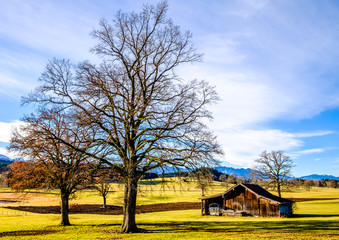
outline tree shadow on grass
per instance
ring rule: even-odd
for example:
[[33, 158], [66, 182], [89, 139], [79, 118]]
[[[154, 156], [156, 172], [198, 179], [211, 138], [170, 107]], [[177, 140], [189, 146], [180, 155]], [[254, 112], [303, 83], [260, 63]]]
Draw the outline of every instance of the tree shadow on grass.
[[87, 223], [89, 224], [72, 224], [72, 226], [82, 226], [86, 227], [84, 226], [89, 227], [112, 227], [116, 226], [120, 227], [121, 225], [121, 223], [111, 223], [97, 224], [93, 224]]
[[163, 232], [189, 232], [193, 231], [206, 232], [241, 232], [264, 231], [302, 232], [305, 231], [328, 231], [328, 233], [332, 233], [329, 231], [338, 230], [338, 221], [287, 221], [267, 222], [263, 221], [249, 222], [244, 222], [179, 222], [157, 223], [152, 223], [148, 224], [142, 223], [138, 226], [145, 229], [150, 229], [146, 231], [150, 233]]
[[[257, 231], [271, 231], [275, 232], [279, 231], [286, 232], [296, 232], [319, 231], [323, 231], [324, 234], [333, 234], [333, 230], [338, 230], [339, 221], [331, 220], [332, 221], [307, 220], [299, 221], [301, 220], [292, 221], [294, 220], [286, 221], [242, 221], [236, 222], [232, 221], [228, 222], [215, 222], [197, 221], [193, 222], [177, 221], [158, 223], [138, 223], [138, 227], [143, 231], [141, 232], [150, 233], [183, 232], [190, 232], [194, 231], [201, 232], [237, 232], [241, 233]], [[119, 229], [121, 225], [120, 223], [112, 224], [80, 224], [76, 226], [104, 227], [115, 227]]]
[[16, 237], [23, 236], [32, 236], [45, 235], [54, 233], [59, 232], [56, 230], [28, 230], [24, 231], [16, 231], [4, 232], [0, 233], [0, 239], [1, 237], [18, 236]]

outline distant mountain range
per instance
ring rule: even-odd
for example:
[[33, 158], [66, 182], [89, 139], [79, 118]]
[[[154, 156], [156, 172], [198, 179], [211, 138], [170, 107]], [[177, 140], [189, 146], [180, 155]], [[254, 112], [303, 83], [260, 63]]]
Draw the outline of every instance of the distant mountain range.
[[[221, 166], [214, 168], [218, 171], [225, 174], [237, 176], [236, 177], [246, 176], [250, 173], [251, 169], [249, 168], [237, 168]], [[339, 177], [338, 177], [331, 175], [323, 175], [313, 174], [311, 175], [310, 175], [299, 177], [299, 179], [308, 180], [316, 180], [329, 179], [333, 179], [339, 181]], [[153, 172], [158, 174], [162, 174], [164, 169], [164, 173], [170, 173], [177, 172], [177, 169], [176, 169], [172, 167], [165, 167], [163, 170], [159, 168], [152, 171]], [[0, 165], [6, 165], [11, 163], [15, 160], [13, 160], [8, 157], [4, 155], [0, 154]], [[188, 170], [180, 168], [179, 171], [184, 172]]]
[[[223, 167], [216, 167], [215, 169], [219, 171], [220, 172], [231, 175], [231, 174], [238, 177], [245, 176], [249, 174], [251, 170], [250, 168], [241, 168]], [[299, 177], [299, 179], [308, 180], [314, 180], [331, 179], [338, 180], [339, 182], [339, 177], [338, 177], [331, 175], [323, 175], [313, 174], [311, 175], [310, 175]], [[296, 179], [294, 178], [290, 177], [293, 179]]]
[[6, 156], [5, 155], [1, 155], [0, 153], [0, 173], [4, 171], [5, 171], [6, 167], [7, 166], [13, 162], [13, 160], [12, 160]]
[[8, 157], [4, 155], [0, 154], [0, 163], [8, 164], [12, 162], [14, 161]]
[[298, 179], [311, 180], [318, 180], [327, 179], [331, 179], [339, 181], [339, 177], [336, 177], [332, 175], [325, 175], [311, 174], [313, 175], [309, 175], [301, 177]]
[[232, 175], [237, 176], [235, 177], [248, 176], [251, 171], [251, 169], [249, 168], [234, 168], [230, 167], [220, 166], [221, 167], [216, 167], [215, 169], [220, 172], [225, 174]]

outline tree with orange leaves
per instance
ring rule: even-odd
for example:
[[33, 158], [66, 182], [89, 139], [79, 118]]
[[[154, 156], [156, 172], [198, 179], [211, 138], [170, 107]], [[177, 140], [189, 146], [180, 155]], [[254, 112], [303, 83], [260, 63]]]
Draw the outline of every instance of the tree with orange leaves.
[[[69, 218], [69, 197], [78, 190], [84, 187], [84, 185], [94, 169], [94, 163], [85, 152], [91, 147], [91, 142], [89, 137], [93, 132], [89, 133], [84, 125], [81, 124], [81, 118], [75, 113], [61, 113], [59, 109], [55, 108], [50, 110], [40, 110], [37, 116], [32, 114], [31, 116], [24, 119], [26, 124], [14, 133], [11, 140], [10, 149], [19, 152], [24, 157], [31, 161], [25, 162], [20, 161], [14, 164], [11, 179], [13, 185], [17, 188], [21, 188], [29, 186], [33, 187], [37, 186], [42, 182], [45, 184], [49, 184], [53, 187], [60, 189], [61, 201], [61, 225], [70, 225]], [[76, 146], [81, 151], [76, 151], [71, 147], [69, 147], [66, 143]], [[39, 176], [43, 176], [44, 182]]]
[[42, 164], [31, 161], [16, 160], [10, 165], [6, 181], [9, 187], [17, 191], [34, 188], [42, 188], [48, 186], [47, 179], [47, 173], [45, 168]]

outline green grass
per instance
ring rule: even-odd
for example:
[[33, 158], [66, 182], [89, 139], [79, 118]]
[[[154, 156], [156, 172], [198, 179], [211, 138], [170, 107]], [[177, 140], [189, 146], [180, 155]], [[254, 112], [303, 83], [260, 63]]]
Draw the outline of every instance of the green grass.
[[[282, 197], [287, 198], [339, 198], [339, 188], [333, 188], [317, 187], [313, 187], [308, 191], [303, 188], [299, 189], [298, 189], [288, 192], [284, 192], [282, 193]], [[271, 193], [275, 194], [277, 193], [273, 192]]]
[[[198, 202], [201, 197], [201, 190], [197, 189], [195, 182], [182, 182], [178, 179], [174, 178], [172, 179], [165, 179], [165, 183], [158, 179], [150, 181], [143, 180], [139, 184], [137, 204], [139, 205], [169, 202]], [[96, 203], [101, 202], [101, 197], [95, 192], [91, 190], [87, 190], [77, 194], [77, 198], [74, 202], [81, 203]], [[123, 185], [114, 183], [111, 188], [112, 192], [108, 196], [108, 203], [115, 205], [122, 205], [123, 189]], [[227, 190], [226, 187], [221, 185], [220, 182], [214, 182], [212, 187], [207, 193], [207, 195], [219, 194]]]
[[[118, 231], [122, 218], [121, 216], [94, 215], [77, 214], [71, 215], [71, 221], [74, 226], [66, 227], [58, 227], [59, 215], [47, 214], [42, 215], [30, 213], [26, 216], [14, 215], [0, 215], [1, 228], [4, 239], [32, 239], [33, 235], [35, 239], [136, 239], [140, 240], [145, 239], [259, 239], [338, 239], [339, 235], [339, 208], [339, 200], [332, 200], [327, 203], [324, 201], [306, 202], [298, 203], [298, 211], [295, 217], [286, 219], [274, 218], [232, 217], [200, 216], [200, 210], [173, 211], [142, 214], [137, 215], [137, 220], [139, 227], [145, 230], [145, 233], [133, 234], [120, 234]], [[304, 209], [314, 209], [305, 214]], [[333, 212], [329, 211], [333, 208]]]
[[[70, 215], [70, 220], [73, 225], [68, 227], [58, 227], [60, 216], [56, 214], [42, 214], [26, 213], [0, 208], [0, 239], [133, 239], [137, 240], [156, 239], [265, 239], [339, 239], [339, 200], [322, 200], [318, 201], [298, 202], [296, 214], [293, 218], [226, 217], [210, 216], [200, 216], [200, 210], [173, 211], [138, 214], [136, 218], [138, 226], [145, 232], [134, 234], [122, 234], [118, 232], [122, 219], [121, 215], [111, 216], [107, 215], [75, 214]], [[141, 184], [138, 199], [138, 204], [146, 204], [163, 202], [186, 201], [197, 201], [201, 194], [192, 182], [182, 183], [169, 181], [165, 184], [156, 183], [152, 184], [148, 182]], [[339, 189], [313, 188], [309, 191], [300, 189], [293, 192], [283, 193], [283, 197], [322, 198], [334, 198], [339, 197]], [[77, 199], [72, 201], [78, 203], [101, 203], [101, 198], [93, 191], [85, 191], [78, 194]], [[113, 183], [113, 192], [109, 196], [108, 203], [113, 204], [121, 202], [122, 186]], [[45, 204], [46, 199], [52, 199], [55, 204], [57, 197], [56, 190], [46, 194], [46, 198], [41, 200], [41, 204]], [[208, 194], [222, 193], [226, 188], [215, 182], [213, 189]], [[26, 204], [38, 204], [37, 200], [32, 197]], [[45, 195], [42, 191], [33, 195], [40, 198]], [[8, 188], [1, 192], [9, 193]]]

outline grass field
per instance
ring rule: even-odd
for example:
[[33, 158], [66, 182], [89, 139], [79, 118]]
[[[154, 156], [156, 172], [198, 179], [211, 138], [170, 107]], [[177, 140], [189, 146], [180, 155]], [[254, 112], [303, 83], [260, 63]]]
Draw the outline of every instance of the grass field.
[[[122, 219], [122, 215], [71, 214], [69, 219], [73, 225], [68, 227], [59, 227], [59, 214], [43, 214], [27, 213], [0, 208], [0, 238], [5, 239], [136, 239], [140, 240], [147, 239], [339, 239], [339, 199], [333, 200], [298, 202], [295, 216], [291, 218], [226, 217], [212, 216], [200, 216], [200, 210], [193, 210], [158, 212], [141, 214], [137, 214], [137, 222], [139, 227], [144, 230], [144, 233], [132, 234], [119, 234], [118, 230]], [[199, 201], [200, 191], [194, 188], [194, 183], [175, 183], [149, 185], [148, 183], [141, 184], [138, 204], [144, 204], [179, 201]], [[302, 189], [291, 192], [284, 193], [283, 197], [322, 198], [339, 198], [339, 189], [319, 188], [312, 188], [310, 192]], [[37, 192], [26, 194], [26, 202], [15, 204], [30, 205], [55, 205], [59, 204], [57, 193], [52, 191], [47, 193]], [[86, 191], [79, 194], [73, 203], [102, 203], [100, 198], [94, 191]], [[108, 198], [108, 204], [120, 204], [122, 193], [121, 186], [113, 185], [113, 191]], [[1, 189], [0, 199], [17, 197], [8, 189]], [[220, 193], [226, 189], [217, 182], [209, 194]]]

